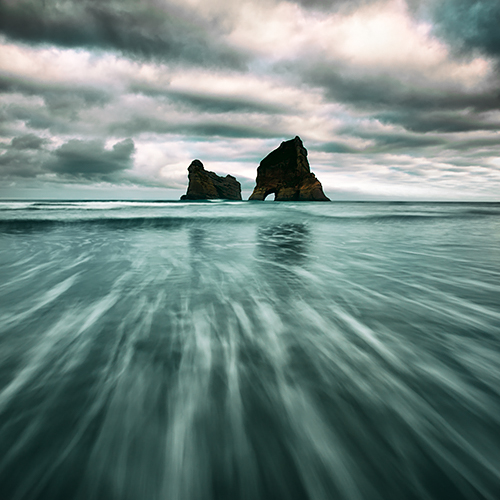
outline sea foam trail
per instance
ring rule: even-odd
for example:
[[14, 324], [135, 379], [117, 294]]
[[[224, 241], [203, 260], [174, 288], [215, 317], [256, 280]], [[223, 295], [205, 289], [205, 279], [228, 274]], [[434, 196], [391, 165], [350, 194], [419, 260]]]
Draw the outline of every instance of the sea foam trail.
[[[38, 214], [42, 229], [19, 225], [0, 229], [0, 450], [0, 491], [7, 500], [137, 500], [302, 499], [319, 500], [442, 500], [497, 499], [500, 489], [500, 306], [498, 299], [500, 268], [500, 222], [497, 205], [477, 207], [462, 205], [321, 204], [202, 204], [88, 204], [60, 204], [4, 208], [0, 217], [11, 222]], [[163, 221], [175, 216], [176, 224], [150, 224], [148, 214]], [[124, 226], [102, 222], [116, 219], [128, 220]], [[57, 220], [57, 225], [43, 226], [43, 220]]]

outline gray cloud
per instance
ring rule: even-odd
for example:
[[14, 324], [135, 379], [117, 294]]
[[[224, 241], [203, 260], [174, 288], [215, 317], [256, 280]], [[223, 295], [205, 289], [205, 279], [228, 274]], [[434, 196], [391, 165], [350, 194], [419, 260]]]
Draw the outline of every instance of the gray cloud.
[[56, 173], [59, 177], [68, 179], [118, 181], [124, 179], [123, 175], [133, 164], [133, 155], [135, 151], [135, 146], [132, 140], [128, 139], [115, 143], [111, 150], [105, 149], [103, 141], [93, 140], [88, 141], [72, 139], [55, 150], [49, 150], [46, 146], [48, 141], [44, 138], [31, 134], [14, 137], [9, 145], [5, 146], [3, 154], [0, 154], [0, 175], [5, 178], [32, 178], [44, 175], [49, 172]]
[[[446, 139], [441, 137], [422, 135], [413, 135], [399, 132], [401, 133], [387, 134], [379, 134], [372, 136], [376, 141], [376, 146], [367, 148], [367, 151], [372, 152], [390, 152], [394, 153], [399, 152], [406, 152], [409, 150], [421, 150], [424, 148], [446, 145]], [[366, 138], [370, 137], [368, 134]]]
[[9, 150], [0, 155], [0, 173], [1, 177], [8, 178], [16, 177], [29, 178], [35, 177], [43, 172], [40, 165], [40, 155], [34, 155], [30, 152], [23, 150], [19, 151]]
[[398, 124], [404, 126], [408, 131], [423, 133], [434, 132], [449, 133], [479, 131], [495, 131], [500, 130], [500, 121], [496, 120], [492, 121], [489, 117], [489, 114], [475, 113], [471, 111], [464, 113], [458, 113], [460, 108], [454, 111], [419, 111], [415, 109], [409, 110], [393, 110], [376, 114], [376, 118], [385, 123]]
[[290, 111], [283, 105], [261, 101], [249, 98], [228, 96], [197, 92], [191, 92], [169, 89], [159, 89], [145, 85], [135, 84], [130, 86], [130, 91], [156, 98], [166, 98], [175, 104], [183, 105], [201, 112], [224, 113], [243, 112], [273, 114], [286, 114]]
[[476, 154], [480, 152], [482, 156], [493, 156], [497, 157], [500, 156], [500, 140], [498, 136], [483, 137], [466, 139], [459, 140], [453, 143], [450, 148], [457, 150], [472, 151]]
[[[10, 75], [4, 74], [0, 76], [0, 94], [19, 93], [28, 96], [38, 96], [42, 98], [52, 117], [57, 115], [70, 117], [74, 119], [80, 110], [93, 106], [101, 106], [113, 99], [111, 92], [105, 89], [88, 86], [65, 83], [55, 83], [16, 77], [15, 75]], [[48, 128], [43, 124], [38, 126], [34, 125], [35, 128]]]
[[66, 47], [81, 47], [120, 51], [131, 56], [164, 60], [183, 60], [202, 65], [215, 66], [243, 67], [247, 56], [232, 49], [221, 42], [215, 24], [193, 13], [167, 2], [120, 0], [0, 0], [0, 30], [11, 38], [35, 44], [48, 43]]
[[[40, 182], [87, 183], [104, 181], [121, 184], [163, 185], [181, 179], [180, 166], [185, 154], [201, 149], [213, 161], [256, 166], [266, 152], [256, 151], [259, 138], [279, 141], [300, 134], [325, 171], [336, 171], [339, 158], [344, 171], [362, 175], [380, 172], [380, 182], [426, 174], [450, 167], [451, 174], [469, 171], [473, 177], [476, 166], [491, 170], [492, 157], [499, 154], [496, 134], [500, 129], [500, 73], [466, 80], [467, 71], [449, 77], [433, 67], [427, 71], [425, 50], [418, 63], [404, 59], [393, 66], [382, 63], [380, 67], [345, 58], [341, 52], [312, 51], [315, 41], [290, 55], [260, 47], [250, 57], [238, 43], [247, 46], [245, 29], [253, 30], [252, 23], [241, 20], [239, 6], [232, 6], [226, 15], [210, 2], [197, 10], [179, 1], [83, 0], [0, 0], [0, 30], [9, 44], [20, 43], [19, 55], [26, 58], [18, 75], [15, 64], [5, 64], [12, 73], [0, 75], [0, 132], [13, 140], [0, 148], [0, 175], [4, 178], [37, 178]], [[457, 49], [445, 60], [452, 70], [479, 54], [498, 57], [500, 4], [494, 0], [409, 0], [412, 15], [435, 24], [433, 33]], [[378, 0], [294, 0], [301, 7], [313, 11], [311, 19], [333, 11], [345, 15]], [[56, 50], [52, 68], [49, 50], [42, 53], [49, 70], [40, 77], [40, 67], [28, 68], [30, 58], [38, 57], [37, 51], [23, 50], [29, 45], [80, 48], [79, 52]], [[81, 60], [89, 74], [66, 75]], [[263, 85], [250, 88], [243, 76], [248, 73], [255, 82], [262, 77]], [[284, 17], [304, 14], [298, 9], [285, 9]], [[107, 147], [109, 137], [131, 137]], [[206, 87], [189, 79], [208, 77]], [[140, 153], [133, 171], [135, 145]], [[368, 9], [358, 18], [367, 19], [372, 11]], [[108, 73], [106, 61], [114, 61]], [[283, 19], [292, 26], [295, 19]]]
[[271, 138], [277, 136], [277, 131], [265, 127], [249, 126], [238, 124], [214, 123], [198, 123], [186, 126], [184, 130], [188, 133], [201, 136], [203, 136], [237, 138]]
[[19, 150], [24, 150], [28, 149], [33, 150], [37, 150], [42, 149], [43, 145], [47, 143], [47, 140], [41, 137], [37, 136], [33, 134], [27, 134], [22, 136], [14, 137], [11, 142], [11, 148]]
[[112, 180], [118, 178], [121, 173], [132, 167], [133, 157], [135, 150], [134, 140], [128, 139], [116, 143], [111, 150], [105, 149], [103, 142], [96, 140], [87, 141], [72, 139], [53, 152], [52, 158], [44, 164], [45, 169], [61, 175], [85, 179], [104, 180]]
[[35, 177], [43, 172], [41, 166], [41, 161], [49, 155], [44, 149], [45, 144], [47, 143], [46, 139], [37, 136], [33, 134], [24, 134], [26, 135], [17, 136], [12, 139], [10, 144], [3, 147], [4, 152], [0, 154], [0, 176], [4, 178], [11, 178], [15, 177], [28, 178]]
[[329, 153], [333, 153], [346, 154], [355, 153], [360, 151], [359, 149], [338, 141], [328, 141], [330, 142], [325, 142], [318, 145], [314, 145], [308, 148], [313, 151], [317, 151]]
[[[493, 156], [498, 156], [499, 138], [486, 127], [482, 127], [483, 135], [472, 138], [466, 138], [463, 133], [470, 131], [461, 129], [440, 131], [441, 133], [429, 133], [426, 129], [425, 133], [411, 131], [402, 129], [391, 131], [370, 130], [370, 128], [349, 126], [338, 130], [338, 134], [370, 141], [374, 143], [366, 146], [353, 147], [337, 141], [315, 144], [311, 149], [317, 151], [346, 154], [355, 153], [369, 154], [386, 153], [396, 154], [401, 153], [431, 154], [430, 149], [432, 147], [432, 156], [437, 157], [444, 150], [451, 150], [470, 151], [472, 155]], [[491, 130], [495, 132], [500, 129], [500, 124], [495, 126], [492, 125]], [[470, 129], [478, 132], [479, 125], [472, 125]]]
[[184, 134], [189, 136], [193, 140], [198, 137], [207, 138], [205, 137], [242, 138], [268, 138], [277, 137], [277, 132], [265, 126], [260, 127], [235, 123], [233, 124], [222, 118], [218, 120], [212, 119], [201, 118], [197, 121], [192, 123], [177, 123], [146, 116], [135, 116], [125, 122], [121, 121], [111, 124], [109, 128], [110, 132], [130, 135], [134, 135], [146, 132], [150, 132], [158, 134]]
[[309, 83], [323, 87], [328, 97], [335, 101], [348, 103], [368, 110], [387, 109], [416, 110], [460, 110], [469, 108], [479, 112], [500, 109], [500, 95], [498, 81], [492, 80], [487, 88], [468, 90], [455, 86], [450, 88], [444, 84], [436, 84], [431, 88], [416, 79], [410, 80], [396, 70], [388, 71], [381, 75], [368, 75], [362, 72], [357, 73], [338, 63], [334, 64], [323, 60], [309, 60], [307, 63], [303, 62], [294, 70], [304, 78]]
[[2, 123], [3, 134], [7, 136], [17, 132], [17, 128], [16, 124], [22, 121], [27, 128], [37, 130], [49, 130], [55, 134], [64, 134], [72, 131], [82, 126], [82, 122], [78, 118], [78, 108], [75, 108], [73, 112], [67, 112], [63, 114], [53, 112], [45, 106], [26, 102], [24, 103], [17, 103], [5, 105], [2, 115]]
[[296, 0], [293, 2], [303, 7], [311, 9], [334, 11], [338, 11], [340, 10], [349, 12], [354, 10], [362, 6], [370, 4], [379, 2], [381, 0]]
[[450, 41], [462, 51], [480, 50], [482, 52], [496, 57], [500, 56], [500, 3], [496, 0], [440, 0], [442, 1], [427, 2], [435, 23], [434, 29], [436, 33]]
[[368, 154], [389, 152], [396, 153], [406, 152], [413, 150], [437, 146], [442, 146], [447, 144], [448, 140], [442, 137], [425, 135], [417, 135], [403, 132], [385, 133], [364, 130], [360, 128], [357, 130], [349, 127], [339, 131], [340, 134], [372, 141], [374, 145], [361, 146], [356, 147], [337, 141], [326, 142], [312, 147], [311, 150], [324, 152], [345, 154], [360, 153]]
[[[118, 93], [114, 95], [103, 91], [102, 96], [97, 90], [94, 95], [92, 89], [67, 87], [53, 88], [49, 85], [37, 84], [28, 81], [22, 88], [24, 95], [42, 97], [43, 103], [26, 99], [7, 101], [1, 112], [5, 136], [15, 133], [15, 129], [9, 130], [15, 122], [22, 122], [31, 130], [47, 130], [56, 135], [66, 134], [77, 135], [110, 134], [115, 135], [136, 136], [144, 133], [165, 134], [184, 134], [196, 137], [217, 137], [240, 138], [248, 137], [267, 138], [280, 135], [275, 126], [271, 126], [271, 122], [275, 125], [280, 123], [279, 115], [286, 115], [290, 112], [279, 104], [266, 104], [251, 98], [218, 96], [170, 90], [143, 92], [136, 86], [129, 90], [152, 97], [147, 113], [143, 111], [141, 101]], [[189, 112], [188, 120], [177, 121], [169, 116], [169, 111], [175, 111], [177, 117]], [[265, 115], [262, 121], [258, 116], [251, 120], [247, 119], [249, 114]], [[21, 86], [11, 88], [15, 92], [21, 91]], [[95, 108], [88, 119], [88, 111]], [[230, 119], [228, 114], [234, 115], [234, 119]], [[104, 104], [110, 105], [101, 110]]]
[[[354, 71], [343, 64], [335, 64], [319, 59], [297, 62], [297, 67], [289, 66], [287, 70], [294, 73], [296, 77], [313, 86], [322, 88], [328, 102], [342, 103], [364, 116], [376, 119], [385, 124], [400, 126], [412, 133], [405, 138], [400, 136], [396, 141], [391, 138], [371, 137], [389, 147], [392, 141], [396, 151], [407, 142], [410, 148], [438, 144], [440, 140], [426, 138], [418, 139], [413, 134], [472, 132], [472, 131], [500, 131], [500, 121], [491, 117], [492, 112], [500, 110], [500, 79], [494, 75], [480, 87], [466, 88], [456, 85], [437, 83], [431, 87], [427, 84], [423, 85], [417, 78], [413, 79], [399, 73], [396, 69], [375, 75]], [[332, 145], [339, 152], [350, 152], [340, 145]], [[354, 130], [350, 130], [354, 136], [361, 136]]]
[[1, 133], [5, 136], [17, 134], [19, 130], [19, 122], [23, 123], [26, 128], [34, 130], [49, 130], [53, 135], [80, 134], [90, 129], [96, 132], [100, 123], [91, 123], [81, 118], [81, 114], [93, 109], [99, 113], [99, 109], [119, 98], [119, 94], [113, 94], [112, 89], [87, 85], [76, 85], [71, 81], [53, 83], [53, 82], [22, 78], [4, 74], [0, 76], [0, 98], [3, 102], [0, 112]]

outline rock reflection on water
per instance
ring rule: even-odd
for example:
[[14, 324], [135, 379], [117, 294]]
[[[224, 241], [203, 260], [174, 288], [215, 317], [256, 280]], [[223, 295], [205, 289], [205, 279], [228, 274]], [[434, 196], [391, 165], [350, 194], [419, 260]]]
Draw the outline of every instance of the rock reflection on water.
[[[362, 219], [351, 224], [297, 214], [292, 208], [268, 208], [261, 218], [195, 220], [135, 225], [134, 220], [118, 231], [88, 224], [83, 228], [63, 225], [47, 231], [2, 235], [0, 303], [9, 305], [0, 312], [0, 500], [213, 500], [239, 499], [334, 500], [498, 500], [500, 489], [500, 327], [498, 247], [487, 243], [495, 233], [486, 225], [482, 239], [476, 225], [477, 254], [470, 245], [457, 244], [452, 235], [470, 228], [451, 221], [442, 227], [419, 219], [419, 237], [402, 221], [384, 222], [384, 232]], [[217, 213], [218, 208], [203, 207], [203, 212]], [[198, 204], [184, 210], [201, 210]]]
[[285, 223], [277, 225], [260, 227], [257, 236], [257, 242], [259, 253], [265, 263], [272, 265], [272, 264], [299, 265], [303, 263], [307, 257], [310, 236], [311, 235], [305, 223]]
[[257, 262], [256, 273], [263, 274], [268, 284], [272, 285], [274, 298], [270, 297], [271, 300], [287, 300], [288, 296], [300, 293], [303, 288], [303, 279], [301, 275], [301, 270], [306, 268], [310, 235], [306, 225], [302, 223], [285, 223], [277, 225], [260, 227], [257, 232]]

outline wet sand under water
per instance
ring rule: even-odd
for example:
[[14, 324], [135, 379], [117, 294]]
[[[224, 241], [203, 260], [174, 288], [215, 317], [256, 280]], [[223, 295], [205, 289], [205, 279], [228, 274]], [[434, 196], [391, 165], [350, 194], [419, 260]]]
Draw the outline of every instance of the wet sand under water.
[[500, 499], [500, 204], [282, 203], [248, 203], [0, 202], [0, 499], [5, 500], [235, 500], [239, 499], [388, 500]]

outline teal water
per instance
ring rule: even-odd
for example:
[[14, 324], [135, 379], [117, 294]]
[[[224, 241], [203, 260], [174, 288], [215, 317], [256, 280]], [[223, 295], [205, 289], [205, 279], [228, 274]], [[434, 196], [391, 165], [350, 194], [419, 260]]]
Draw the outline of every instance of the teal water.
[[6, 202], [0, 202], [0, 500], [230, 500], [331, 500], [500, 499], [500, 204], [168, 202]]

